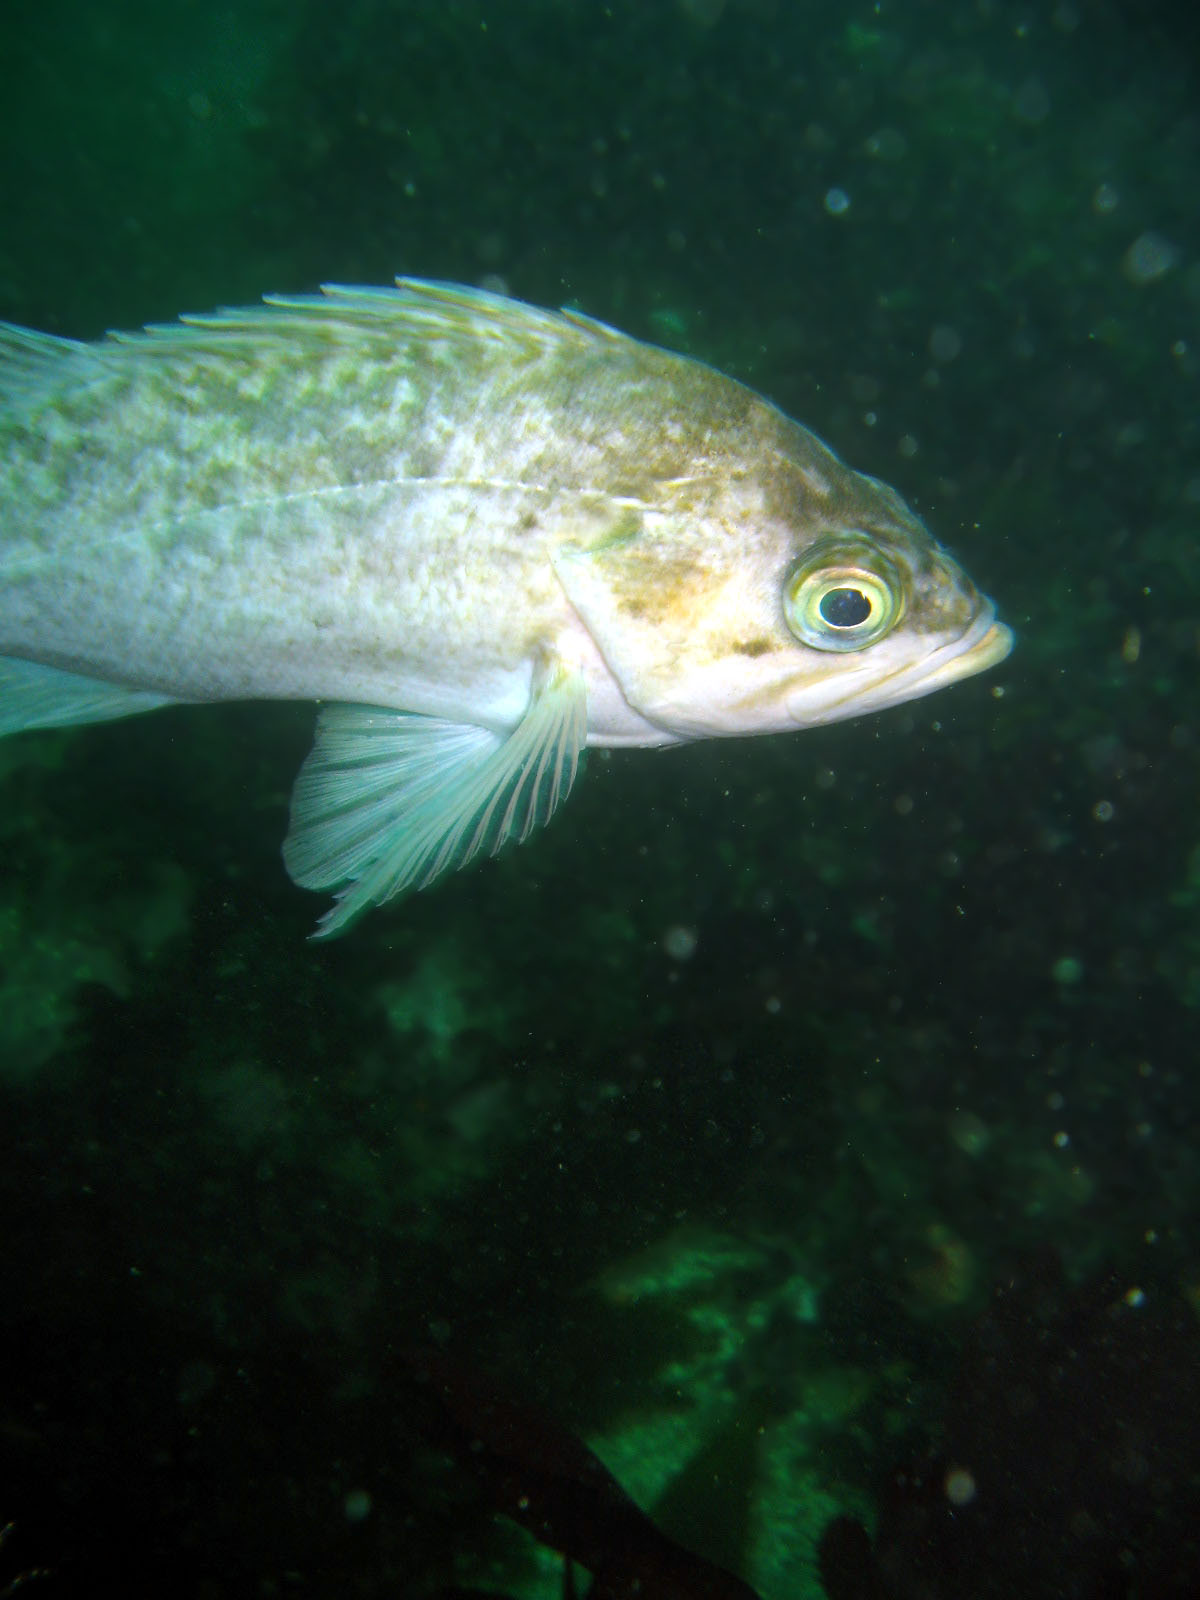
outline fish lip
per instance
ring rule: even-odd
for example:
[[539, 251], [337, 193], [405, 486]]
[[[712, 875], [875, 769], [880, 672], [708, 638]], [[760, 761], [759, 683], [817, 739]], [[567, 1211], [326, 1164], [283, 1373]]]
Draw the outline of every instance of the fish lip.
[[925, 660], [909, 669], [915, 681], [933, 688], [988, 669], [1004, 660], [1013, 648], [1014, 636], [1012, 629], [996, 619], [994, 606], [989, 602], [980, 608], [969, 627], [955, 639], [946, 643]]
[[996, 619], [994, 606], [988, 601], [979, 610], [966, 630], [940, 647], [928, 657], [900, 671], [893, 679], [884, 681], [900, 691], [899, 700], [918, 698], [997, 665], [1007, 657], [1013, 647], [1014, 635], [1010, 627]]
[[994, 606], [988, 601], [980, 606], [968, 628], [921, 660], [904, 665], [889, 674], [872, 679], [864, 663], [865, 681], [852, 673], [841, 695], [822, 702], [818, 717], [814, 703], [806, 697], [801, 710], [791, 713], [800, 726], [810, 726], [885, 709], [922, 697], [969, 676], [989, 669], [1007, 658], [1014, 644], [1014, 632], [1005, 624], [996, 620]]

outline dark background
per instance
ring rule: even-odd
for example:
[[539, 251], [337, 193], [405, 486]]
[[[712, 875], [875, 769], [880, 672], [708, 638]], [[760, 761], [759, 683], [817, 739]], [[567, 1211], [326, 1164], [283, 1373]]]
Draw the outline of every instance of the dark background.
[[[987, 1], [840, 6], [780, 0], [258, 3], [7, 3], [0, 131], [0, 316], [77, 338], [326, 281], [382, 283], [398, 272], [490, 284], [542, 304], [566, 303], [722, 366], [771, 397], [913, 502], [1018, 631], [1017, 651], [998, 672], [880, 717], [796, 736], [595, 759], [561, 818], [523, 848], [366, 920], [336, 945], [305, 943], [322, 903], [290, 886], [279, 859], [288, 792], [311, 735], [307, 707], [198, 709], [0, 746], [0, 1202], [7, 1292], [0, 1307], [0, 1523], [13, 1519], [0, 1573], [47, 1565], [46, 1591], [83, 1593], [119, 1573], [126, 1594], [385, 1596], [474, 1581], [537, 1597], [560, 1592], [555, 1567], [451, 1485], [406, 1418], [397, 1350], [432, 1340], [521, 1386], [592, 1442], [641, 1504], [776, 1600], [818, 1594], [813, 1543], [834, 1511], [869, 1516], [894, 1465], [945, 1440], [948, 1387], [990, 1297], [1032, 1250], [1049, 1246], [1074, 1284], [1102, 1272], [1189, 1318], [1198, 1302], [1200, 903], [1197, 716], [1200, 481], [1197, 25], [1193, 6]], [[1196, 1368], [1170, 1356], [1173, 1403], [1196, 1406]], [[1165, 1483], [1195, 1482], [1194, 1458], [1152, 1466]], [[695, 936], [690, 960], [670, 955], [675, 928]], [[1059, 1567], [1038, 1593], [1076, 1593]]]

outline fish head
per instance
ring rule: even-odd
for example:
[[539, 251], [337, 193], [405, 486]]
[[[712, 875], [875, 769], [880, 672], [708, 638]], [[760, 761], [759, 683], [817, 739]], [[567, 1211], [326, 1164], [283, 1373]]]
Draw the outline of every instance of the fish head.
[[569, 597], [632, 711], [674, 740], [782, 732], [841, 720], [915, 699], [1003, 661], [1012, 647], [1012, 631], [996, 620], [994, 607], [893, 490], [847, 468], [815, 441], [825, 457], [821, 494], [788, 476], [775, 472], [768, 483], [730, 483], [715, 501], [627, 516], [616, 535], [563, 554], [555, 565]]

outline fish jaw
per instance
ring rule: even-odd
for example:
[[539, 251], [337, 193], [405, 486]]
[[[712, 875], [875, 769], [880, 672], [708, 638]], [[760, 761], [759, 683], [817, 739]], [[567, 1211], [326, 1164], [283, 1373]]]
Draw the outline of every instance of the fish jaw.
[[995, 620], [994, 605], [985, 600], [968, 628], [959, 636], [951, 637], [924, 654], [894, 664], [878, 657], [864, 661], [860, 672], [851, 671], [845, 678], [817, 679], [799, 683], [785, 698], [788, 715], [796, 729], [817, 726], [878, 711], [924, 696], [993, 667], [1005, 660], [1013, 648], [1014, 634], [1008, 626]]

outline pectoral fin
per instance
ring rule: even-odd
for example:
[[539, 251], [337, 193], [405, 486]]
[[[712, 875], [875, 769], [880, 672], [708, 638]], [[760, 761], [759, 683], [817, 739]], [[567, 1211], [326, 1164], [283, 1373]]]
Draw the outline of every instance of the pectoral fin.
[[0, 737], [27, 730], [70, 726], [115, 719], [175, 703], [170, 696], [90, 678], [19, 658], [0, 656]]
[[523, 840], [550, 816], [572, 787], [586, 737], [586, 694], [582, 677], [559, 666], [546, 674], [521, 722], [508, 737], [478, 727], [396, 710], [338, 703], [321, 709], [314, 748], [302, 767], [294, 790], [284, 860], [291, 877], [301, 887], [337, 890], [335, 906], [321, 919], [316, 938], [339, 933], [369, 907], [411, 889], [424, 888], [443, 873], [461, 868], [482, 850], [495, 855], [509, 839]]

